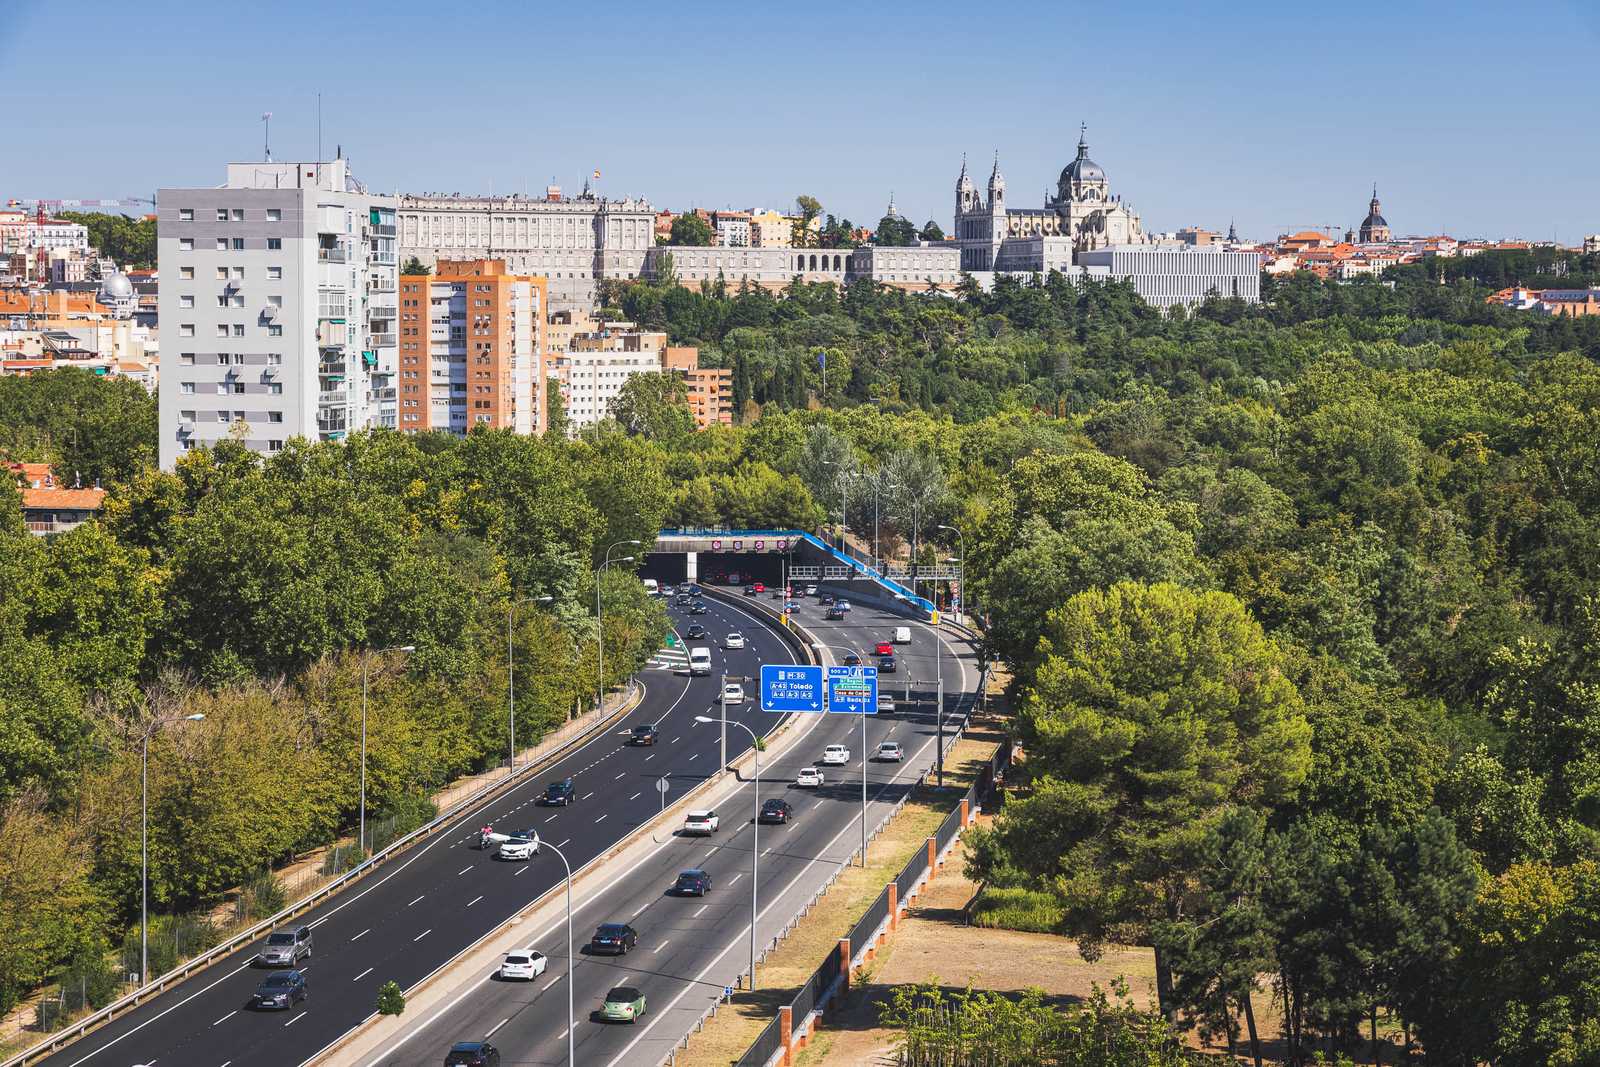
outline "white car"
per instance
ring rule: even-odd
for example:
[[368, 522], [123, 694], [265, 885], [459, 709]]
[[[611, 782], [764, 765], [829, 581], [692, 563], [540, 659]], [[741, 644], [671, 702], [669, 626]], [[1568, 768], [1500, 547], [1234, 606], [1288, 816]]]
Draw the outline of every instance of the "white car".
[[824, 784], [824, 773], [816, 767], [804, 767], [798, 773], [795, 785], [801, 787], [817, 788]]
[[722, 700], [724, 704], [743, 704], [745, 700], [745, 693], [740, 683], [727, 683], [724, 687]]
[[850, 759], [850, 750], [846, 746], [838, 744], [832, 744], [825, 747], [821, 763], [825, 765], [847, 765]]
[[500, 844], [495, 854], [498, 859], [517, 861], [526, 861], [539, 853], [539, 839], [536, 831], [530, 829], [513, 834]]
[[715, 812], [708, 809], [694, 810], [687, 812], [682, 830], [685, 835], [709, 835], [717, 832], [720, 825], [719, 818]]
[[511, 951], [507, 953], [499, 969], [498, 976], [501, 980], [532, 980], [545, 973], [548, 961], [544, 954], [528, 948]]
[[896, 706], [891, 696], [884, 693], [879, 693], [877, 700], [877, 711], [881, 714], [892, 714], [896, 711]]
[[835, 602], [835, 607], [839, 610], [847, 613], [852, 610], [852, 606], [848, 600], [844, 599], [840, 599]]
[[875, 757], [878, 761], [887, 762], [901, 762], [903, 758], [903, 748], [899, 742], [891, 741], [886, 741], [879, 744]]
[[810, 597], [815, 597], [818, 592], [818, 587], [814, 584], [809, 584], [805, 586], [804, 595]]
[[727, 649], [745, 649], [745, 639], [741, 633], [737, 632], [731, 632], [726, 635], [723, 646]]

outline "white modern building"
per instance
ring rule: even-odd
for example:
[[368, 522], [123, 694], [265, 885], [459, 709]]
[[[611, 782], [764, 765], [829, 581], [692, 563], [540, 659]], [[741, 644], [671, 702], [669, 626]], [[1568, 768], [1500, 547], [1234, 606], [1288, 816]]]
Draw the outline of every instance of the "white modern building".
[[566, 349], [552, 352], [548, 365], [548, 375], [557, 378], [572, 432], [605, 419], [610, 413], [610, 405], [628, 379], [637, 374], [662, 372], [667, 339], [666, 333], [640, 330], [631, 322], [605, 322], [571, 336]]
[[158, 194], [159, 319], [167, 352], [159, 389], [161, 466], [171, 468], [183, 451], [231, 437], [262, 453], [277, 453], [290, 438], [340, 439], [356, 428], [396, 425], [396, 200], [369, 194], [349, 173], [346, 159], [327, 162], [229, 163], [224, 186], [163, 189]]
[[1163, 309], [1176, 305], [1195, 305], [1214, 295], [1224, 298], [1238, 298], [1250, 303], [1260, 302], [1261, 255], [1253, 251], [1227, 251], [1204, 246], [1146, 244], [1095, 249], [1078, 253], [1077, 261], [1089, 277], [1127, 280], [1146, 303]]

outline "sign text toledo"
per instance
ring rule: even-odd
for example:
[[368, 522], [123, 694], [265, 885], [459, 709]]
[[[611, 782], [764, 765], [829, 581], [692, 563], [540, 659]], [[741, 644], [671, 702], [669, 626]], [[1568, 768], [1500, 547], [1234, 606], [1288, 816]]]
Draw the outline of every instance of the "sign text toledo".
[[822, 668], [818, 666], [781, 664], [777, 665], [762, 665], [760, 679], [760, 697], [762, 710], [772, 712], [794, 712], [821, 713], [824, 709]]

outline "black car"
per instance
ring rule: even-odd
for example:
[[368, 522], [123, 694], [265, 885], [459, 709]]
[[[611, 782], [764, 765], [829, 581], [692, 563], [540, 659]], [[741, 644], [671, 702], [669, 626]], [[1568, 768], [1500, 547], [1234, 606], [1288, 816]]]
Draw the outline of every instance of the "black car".
[[674, 598], [674, 604], [678, 607], [688, 607], [691, 602], [691, 598], [688, 594], [680, 593]]
[[712, 879], [708, 872], [701, 869], [688, 869], [679, 874], [672, 891], [676, 895], [682, 895], [705, 896], [711, 887]]
[[590, 943], [591, 954], [607, 954], [624, 955], [637, 945], [638, 935], [636, 930], [628, 924], [620, 923], [606, 923], [599, 926]]
[[893, 673], [897, 672], [898, 665], [894, 656], [890, 654], [881, 657], [878, 662], [878, 669], [880, 673]]
[[691, 583], [686, 587], [690, 595], [697, 598], [701, 596], [702, 590], [700, 586], [696, 583]]
[[759, 813], [759, 822], [763, 824], [786, 824], [792, 819], [793, 813], [792, 806], [785, 800], [774, 798], [764, 802]]
[[752, 597], [756, 595], [756, 591], [755, 586], [752, 584], [743, 586], [743, 596]]
[[690, 604], [689, 613], [692, 615], [702, 615], [707, 613], [707, 606], [703, 600], [697, 599]]
[[633, 728], [631, 732], [631, 744], [638, 746], [652, 746], [656, 744], [658, 737], [658, 731], [656, 726], [651, 724], [643, 724]]
[[496, 1047], [485, 1041], [462, 1041], [454, 1044], [448, 1052], [444, 1061], [444, 1067], [500, 1067], [500, 1055]]
[[695, 623], [689, 625], [686, 631], [686, 637], [690, 639], [698, 639], [706, 637], [707, 631], [703, 624]]
[[835, 604], [835, 597], [833, 594], [823, 593], [818, 598], [819, 605], [827, 606]]
[[548, 783], [545, 794], [541, 803], [547, 806], [567, 806], [575, 801], [575, 784], [571, 777], [565, 779]]
[[308, 996], [305, 977], [298, 969], [273, 974], [265, 979], [258, 987], [250, 1003], [253, 1008], [264, 1010], [286, 1010], [305, 1000]]
[[860, 666], [862, 662], [861, 657], [857, 654], [852, 652], [846, 654], [843, 658], [843, 665], [852, 667]]

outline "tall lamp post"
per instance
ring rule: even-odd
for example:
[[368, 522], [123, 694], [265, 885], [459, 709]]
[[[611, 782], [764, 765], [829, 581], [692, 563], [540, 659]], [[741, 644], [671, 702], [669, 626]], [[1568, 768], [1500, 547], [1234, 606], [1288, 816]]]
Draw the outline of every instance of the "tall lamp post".
[[728, 722], [726, 715], [726, 703], [727, 687], [730, 682], [735, 682], [741, 685], [754, 681], [746, 676], [733, 675], [723, 672], [721, 676], [721, 687], [719, 691], [719, 710], [721, 718], [722, 728], [720, 734], [720, 760], [722, 768], [726, 769], [728, 765], [727, 753], [726, 730]]
[[[756, 983], [756, 960], [755, 951], [756, 935], [759, 840], [760, 740], [751, 728], [742, 723], [734, 721], [733, 725], [745, 730], [751, 736], [754, 756], [753, 806], [753, 839], [751, 853], [751, 916], [749, 940], [749, 990], [754, 991]], [[712, 723], [718, 721], [707, 716], [697, 715], [694, 720], [701, 723]], [[724, 730], [728, 724], [724, 709], [722, 721]]]
[[954, 560], [960, 566], [959, 577], [960, 598], [961, 608], [957, 615], [958, 621], [965, 613], [968, 592], [964, 577], [964, 563], [966, 555], [964, 544], [964, 532], [955, 526], [945, 524], [941, 524], [936, 528], [953, 532], [958, 535], [959, 556]]
[[[864, 869], [866, 864], [867, 844], [867, 781], [868, 763], [866, 725], [868, 710], [863, 706], [860, 713], [861, 735], [862, 786], [861, 791], [861, 864]], [[813, 642], [813, 648], [820, 653], [829, 649], [840, 650], [852, 653], [860, 657], [859, 651], [851, 647], [820, 642]]]
[[366, 841], [365, 832], [367, 740], [368, 724], [368, 702], [370, 663], [373, 655], [381, 655], [391, 652], [413, 653], [416, 646], [406, 645], [392, 647], [366, 653], [363, 658], [362, 709], [360, 759], [360, 782], [358, 836], [358, 853], [365, 859]]
[[626, 556], [613, 561], [610, 554], [615, 548], [624, 545], [640, 545], [641, 541], [635, 539], [616, 542], [607, 548], [603, 562], [596, 572], [597, 651], [597, 709], [603, 707], [604, 684], [603, 655], [604, 638], [601, 593], [601, 577], [611, 562], [631, 562], [636, 557]]
[[567, 985], [567, 1006], [568, 1022], [567, 1033], [568, 1067], [575, 1067], [574, 1008], [574, 996], [573, 992], [575, 959], [573, 951], [572, 902], [572, 873], [569, 863], [559, 847], [541, 842], [541, 847], [547, 847], [556, 854], [561, 861], [565, 870], [566, 918], [568, 956]]
[[141, 958], [140, 986], [148, 985], [148, 939], [147, 935], [148, 873], [148, 743], [155, 730], [164, 724], [182, 721], [201, 721], [206, 717], [202, 712], [186, 716], [174, 716], [152, 720], [144, 731], [141, 748]]
[[515, 735], [514, 672], [514, 661], [512, 639], [513, 616], [515, 608], [523, 604], [547, 604], [553, 601], [552, 595], [514, 600], [508, 605], [507, 628], [508, 682], [509, 744], [508, 775], [514, 775], [515, 771], [516, 744]]

